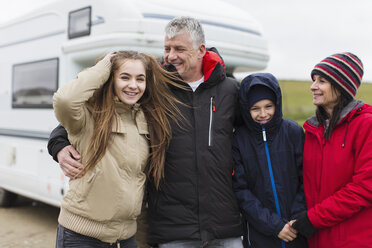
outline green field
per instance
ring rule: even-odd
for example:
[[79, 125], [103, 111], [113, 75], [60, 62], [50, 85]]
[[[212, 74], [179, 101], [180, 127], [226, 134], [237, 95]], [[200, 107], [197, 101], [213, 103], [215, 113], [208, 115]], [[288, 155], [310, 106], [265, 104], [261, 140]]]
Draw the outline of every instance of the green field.
[[[278, 81], [281, 87], [283, 98], [283, 113], [284, 117], [295, 121], [302, 126], [306, 119], [314, 114], [315, 107], [312, 103], [312, 95], [310, 89], [311, 81]], [[372, 105], [372, 84], [368, 83], [362, 83], [362, 84], [358, 91], [356, 98], [364, 101], [364, 102]]]

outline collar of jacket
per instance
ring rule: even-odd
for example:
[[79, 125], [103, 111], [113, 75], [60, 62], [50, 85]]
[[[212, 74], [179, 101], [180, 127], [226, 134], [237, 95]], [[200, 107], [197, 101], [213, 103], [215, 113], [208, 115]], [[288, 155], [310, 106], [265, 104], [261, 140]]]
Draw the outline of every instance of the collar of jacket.
[[[345, 121], [350, 121], [355, 114], [356, 114], [358, 109], [364, 105], [364, 103], [363, 101], [354, 99], [341, 111], [341, 114], [337, 123], [337, 125]], [[318, 128], [320, 124], [315, 115], [307, 119], [304, 125], [304, 128], [307, 130], [312, 126], [316, 128]]]
[[125, 122], [121, 116], [126, 113], [130, 113], [131, 115], [132, 120], [134, 120], [140, 134], [148, 134], [148, 128], [145, 116], [143, 112], [139, 103], [137, 103], [133, 105], [128, 105], [120, 101], [118, 97], [116, 95], [114, 99], [115, 101], [116, 121], [114, 121], [113, 128], [113, 132], [125, 133]]
[[225, 64], [222, 58], [219, 54], [216, 48], [213, 47], [207, 50], [206, 53], [203, 58], [203, 66], [202, 71], [203, 69], [204, 81], [208, 84], [205, 84], [205, 87], [209, 87], [220, 82], [221, 81], [226, 77], [225, 72]]
[[250, 117], [248, 123], [250, 124], [246, 125], [246, 126], [249, 131], [257, 139], [261, 141], [263, 141], [262, 131], [262, 127], [264, 127], [266, 132], [266, 137], [268, 141], [272, 141], [275, 135], [279, 130], [279, 128], [283, 120], [283, 118], [278, 116], [274, 116], [272, 120], [271, 120], [267, 123], [263, 125], [260, 124], [256, 122]]

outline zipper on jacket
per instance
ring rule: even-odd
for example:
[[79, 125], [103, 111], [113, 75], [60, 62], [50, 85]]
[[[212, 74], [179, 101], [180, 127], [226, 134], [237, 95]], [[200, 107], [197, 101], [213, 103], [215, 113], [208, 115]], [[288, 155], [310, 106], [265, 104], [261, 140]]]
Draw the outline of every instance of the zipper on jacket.
[[247, 224], [247, 237], [248, 247], [251, 247], [250, 234], [250, 229], [248, 221], [246, 222]]
[[[126, 227], [123, 223], [120, 233], [116, 242], [118, 248], [120, 248], [120, 241], [119, 239], [123, 234]], [[136, 210], [136, 207], [134, 206], [132, 206], [131, 213], [130, 211], [129, 218], [131, 218], [133, 216]], [[137, 197], [134, 201], [135, 202], [137, 201]]]
[[[278, 197], [276, 189], [274, 177], [272, 168], [270, 156], [267, 142], [266, 131], [264, 126], [262, 124], [262, 130], [263, 138], [267, 160], [268, 166], [271, 182], [272, 189], [274, 197], [277, 214], [281, 217], [282, 217], [281, 213], [280, 208]], [[285, 242], [283, 241], [281, 241], [281, 247], [284, 248], [285, 248]]]
[[213, 136], [212, 134], [213, 128], [212, 130], [213, 120], [213, 116], [216, 109], [215, 110], [215, 105], [214, 98], [215, 97], [211, 96], [210, 101], [210, 118], [209, 122], [208, 139], [208, 146], [211, 147], [213, 143], [212, 144], [213, 140]]
[[[195, 109], [192, 112], [193, 129], [192, 133], [193, 137], [193, 141], [194, 151], [193, 156], [195, 160], [195, 171], [196, 175], [200, 175], [199, 172], [199, 165], [200, 163], [198, 153], [198, 149], [197, 147], [198, 145], [196, 141], [197, 140], [195, 127], [197, 126], [196, 116]], [[201, 213], [200, 206], [199, 188], [200, 184], [199, 176], [197, 176], [195, 183], [196, 183], [195, 190], [195, 194], [197, 197], [197, 207], [198, 211], [197, 212], [198, 224], [199, 230], [202, 230], [202, 227], [204, 223], [202, 223], [200, 213]], [[199, 98], [194, 95], [196, 94], [191, 93], [191, 99], [192, 107], [197, 106], [195, 98]], [[203, 236], [200, 231], [200, 236], [203, 241]], [[198, 87], [196, 91], [197, 91], [199, 87]]]

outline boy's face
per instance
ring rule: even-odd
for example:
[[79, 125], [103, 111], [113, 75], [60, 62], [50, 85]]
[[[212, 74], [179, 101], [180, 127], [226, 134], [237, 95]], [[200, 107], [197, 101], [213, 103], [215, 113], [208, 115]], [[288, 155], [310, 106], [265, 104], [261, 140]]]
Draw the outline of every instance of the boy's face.
[[273, 117], [275, 113], [275, 107], [274, 103], [271, 100], [265, 99], [257, 102], [250, 108], [250, 112], [252, 119], [256, 122], [261, 124], [265, 124], [269, 122]]

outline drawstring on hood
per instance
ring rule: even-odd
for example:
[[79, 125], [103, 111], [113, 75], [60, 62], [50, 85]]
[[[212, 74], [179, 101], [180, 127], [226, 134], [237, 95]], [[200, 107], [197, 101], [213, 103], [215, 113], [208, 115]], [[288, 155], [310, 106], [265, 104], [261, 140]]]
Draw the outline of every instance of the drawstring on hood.
[[348, 126], [349, 128], [350, 121], [347, 121], [346, 131], [345, 132], [344, 139], [342, 144], [342, 148], [346, 147], [345, 146], [346, 137], [348, 130]]
[[345, 146], [346, 138], [348, 130], [349, 125], [353, 116], [355, 116], [353, 115], [362, 111], [361, 105], [362, 107], [363, 103], [362, 101], [357, 101], [356, 105], [355, 105], [358, 109], [356, 111], [355, 110], [353, 114], [349, 116], [350, 117], [346, 119], [347, 123], [347, 125], [344, 137], [344, 142], [343, 140], [342, 148], [346, 147]]

